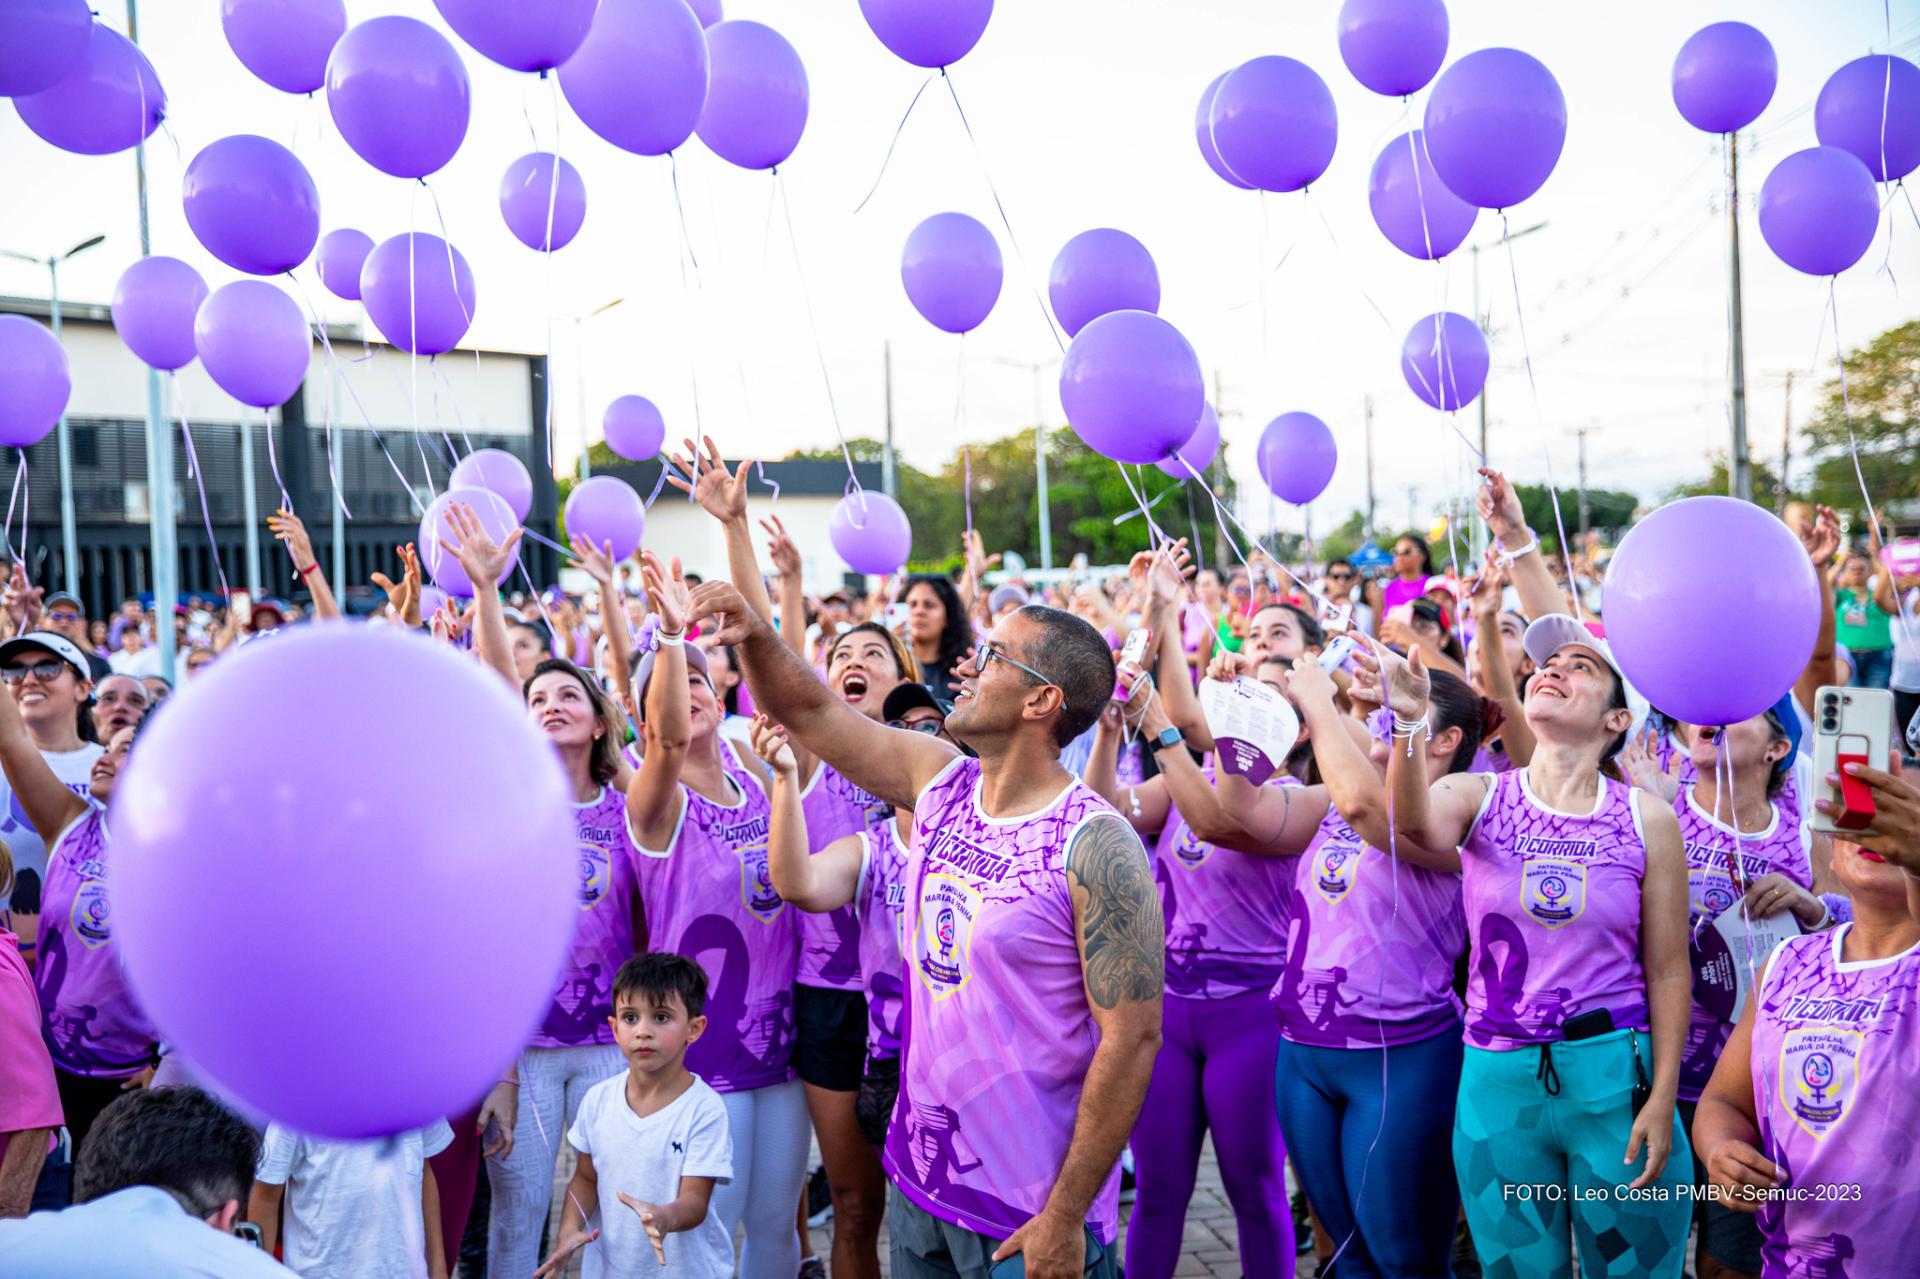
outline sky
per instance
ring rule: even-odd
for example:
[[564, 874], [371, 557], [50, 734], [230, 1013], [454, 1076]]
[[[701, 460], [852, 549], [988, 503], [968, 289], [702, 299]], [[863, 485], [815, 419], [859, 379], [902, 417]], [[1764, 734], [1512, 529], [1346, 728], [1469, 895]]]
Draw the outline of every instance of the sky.
[[[623, 153], [583, 127], [551, 81], [505, 71], [458, 42], [473, 85], [473, 117], [461, 152], [424, 189], [366, 166], [339, 138], [323, 101], [281, 94], [251, 77], [225, 43], [213, 1], [150, 0], [141, 13], [143, 44], [169, 94], [167, 126], [148, 142], [153, 250], [190, 260], [215, 288], [236, 276], [194, 241], [177, 199], [182, 171], [199, 149], [227, 132], [256, 131], [290, 145], [316, 177], [324, 230], [354, 225], [376, 238], [444, 226], [478, 277], [473, 342], [553, 356], [557, 457], [570, 457], [612, 397], [637, 392], [661, 405], [674, 441], [700, 423], [730, 456], [771, 456], [883, 430], [883, 348], [891, 345], [896, 443], [909, 463], [936, 469], [962, 440], [994, 438], [1042, 417], [1059, 428], [1058, 348], [1038, 302], [1054, 252], [1078, 231], [1113, 225], [1143, 240], [1159, 264], [1163, 314], [1191, 340], [1208, 374], [1240, 482], [1258, 491], [1252, 448], [1266, 422], [1289, 410], [1316, 413], [1334, 429], [1340, 464], [1311, 518], [1324, 531], [1365, 501], [1364, 404], [1371, 399], [1374, 484], [1383, 524], [1466, 497], [1471, 457], [1446, 419], [1414, 398], [1398, 370], [1401, 337], [1423, 315], [1472, 308], [1476, 259], [1464, 247], [1437, 265], [1407, 258], [1385, 242], [1366, 209], [1367, 173], [1382, 146], [1419, 121], [1424, 92], [1409, 105], [1369, 93], [1347, 73], [1334, 40], [1338, 0], [1029, 0], [999, 4], [981, 42], [951, 73], [972, 137], [937, 79], [921, 95], [882, 174], [882, 158], [926, 72], [895, 59], [865, 26], [855, 0], [726, 0], [728, 17], [766, 21], [794, 43], [810, 76], [807, 132], [778, 178], [733, 168], [691, 139], [676, 156], [689, 264], [668, 161]], [[1768, 34], [1781, 61], [1774, 100], [1742, 141], [1740, 207], [1749, 429], [1757, 458], [1777, 460], [1784, 421], [1807, 419], [1834, 358], [1826, 285], [1774, 260], [1759, 235], [1753, 201], [1771, 166], [1815, 140], [1811, 104], [1830, 72], [1869, 51], [1920, 52], [1920, 4], [1624, 1], [1600, 9], [1489, 0], [1453, 5], [1449, 59], [1494, 44], [1526, 49], [1553, 70], [1569, 104], [1567, 147], [1543, 188], [1508, 214], [1513, 231], [1546, 224], [1503, 249], [1497, 215], [1483, 212], [1475, 228], [1480, 296], [1491, 313], [1490, 460], [1524, 482], [1575, 480], [1577, 431], [1585, 430], [1589, 484], [1658, 496], [1703, 474], [1728, 437], [1728, 234], [1721, 144], [1679, 118], [1668, 87], [1674, 53], [1700, 25], [1735, 16]], [[102, 303], [138, 251], [133, 154], [86, 158], [57, 151], [28, 132], [10, 106], [0, 108], [0, 247], [44, 256], [101, 231], [109, 240], [63, 269], [63, 296]], [[1261, 195], [1228, 187], [1204, 165], [1192, 133], [1198, 96], [1215, 75], [1261, 53], [1283, 53], [1314, 66], [1334, 94], [1341, 133], [1332, 166], [1307, 194]], [[964, 339], [938, 331], [914, 313], [899, 282], [899, 248], [921, 218], [947, 209], [973, 214], [1000, 240], [1007, 276], [992, 316]], [[1839, 335], [1852, 347], [1920, 313], [1920, 223], [1902, 200], [1835, 293]], [[513, 240], [498, 212], [498, 182], [513, 159], [555, 144], [584, 175], [589, 207], [580, 237], [548, 259]], [[428, 0], [347, 0], [350, 21], [402, 12], [446, 29]], [[0, 293], [43, 295], [45, 271], [0, 260]], [[327, 298], [329, 321], [358, 323], [358, 305]], [[102, 19], [119, 25], [124, 0], [100, 0]], [[1264, 527], [1265, 505], [1245, 499], [1242, 514]], [[1302, 513], [1282, 509], [1276, 525], [1298, 530]], [[309, 294], [324, 297], [310, 266], [300, 272]], [[1450, 425], [1475, 433], [1473, 408]]]

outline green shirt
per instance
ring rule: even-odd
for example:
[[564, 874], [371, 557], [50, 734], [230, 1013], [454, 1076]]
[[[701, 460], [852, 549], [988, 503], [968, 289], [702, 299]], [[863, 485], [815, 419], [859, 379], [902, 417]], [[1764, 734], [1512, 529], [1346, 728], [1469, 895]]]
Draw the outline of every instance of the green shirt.
[[1870, 594], [1857, 594], [1846, 588], [1838, 588], [1835, 592], [1837, 641], [1854, 652], [1882, 650], [1892, 648], [1891, 617], [1873, 602]]

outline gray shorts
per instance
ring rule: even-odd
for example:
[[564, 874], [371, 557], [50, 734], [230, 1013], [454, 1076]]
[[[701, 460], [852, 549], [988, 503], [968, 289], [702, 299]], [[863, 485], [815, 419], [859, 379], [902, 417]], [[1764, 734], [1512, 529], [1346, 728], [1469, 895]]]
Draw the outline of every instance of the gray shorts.
[[[888, 1189], [887, 1223], [891, 1239], [890, 1262], [893, 1279], [998, 1279], [991, 1258], [1002, 1241], [941, 1220], [912, 1202], [891, 1182]], [[1089, 1231], [1086, 1236], [1088, 1249], [1084, 1279], [1119, 1279], [1118, 1259], [1110, 1246], [1101, 1245]], [[1000, 1275], [1024, 1275], [1018, 1256], [1002, 1262]]]

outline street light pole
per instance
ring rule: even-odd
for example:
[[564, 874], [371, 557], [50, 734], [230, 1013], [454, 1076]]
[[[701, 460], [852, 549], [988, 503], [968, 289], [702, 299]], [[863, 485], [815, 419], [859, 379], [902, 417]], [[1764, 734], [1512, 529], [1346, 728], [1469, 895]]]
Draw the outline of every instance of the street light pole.
[[1734, 132], [1726, 135], [1729, 170], [1729, 209], [1731, 292], [1730, 296], [1731, 444], [1729, 467], [1732, 496], [1750, 503], [1753, 499], [1753, 482], [1746, 427], [1746, 401], [1739, 229], [1739, 192], [1737, 174], [1738, 139]]
[[1033, 381], [1033, 408], [1036, 456], [1035, 467], [1038, 501], [1039, 547], [1042, 570], [1053, 568], [1047, 452], [1048, 433], [1044, 421], [1041, 374], [1059, 360], [1033, 362], [994, 356], [996, 363], [1029, 370]]
[[[1490, 310], [1485, 315], [1481, 312], [1478, 260], [1482, 248], [1490, 249], [1544, 229], [1548, 224], [1542, 221], [1498, 241], [1471, 246], [1469, 250], [1471, 263], [1473, 318], [1485, 337], [1491, 337]], [[1478, 420], [1478, 447], [1483, 467], [1492, 465], [1488, 449], [1488, 413], [1487, 409], [1488, 383], [1483, 381], [1477, 404]], [[1487, 530], [1479, 520], [1472, 523], [1471, 541], [1474, 563], [1479, 563], [1483, 559], [1486, 549]]]
[[574, 317], [575, 339], [577, 415], [581, 453], [578, 474], [581, 481], [591, 477], [590, 442], [587, 406], [583, 323], [624, 303], [624, 297], [618, 297], [583, 315]]

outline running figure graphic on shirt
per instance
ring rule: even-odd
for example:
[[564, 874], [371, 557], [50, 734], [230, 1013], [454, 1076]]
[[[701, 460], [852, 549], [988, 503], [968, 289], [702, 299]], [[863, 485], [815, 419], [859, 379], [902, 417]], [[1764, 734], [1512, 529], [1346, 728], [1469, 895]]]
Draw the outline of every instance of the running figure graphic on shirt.
[[602, 1008], [606, 998], [601, 980], [602, 966], [597, 962], [588, 962], [584, 971], [572, 977], [550, 1003], [542, 1027], [542, 1034], [548, 1038], [565, 1043], [588, 1043], [604, 1023]]
[[956, 1188], [952, 1177], [970, 1172], [980, 1167], [983, 1161], [962, 1162], [954, 1150], [960, 1135], [959, 1115], [948, 1106], [915, 1102], [911, 1104], [909, 1124], [911, 1148], [916, 1162], [921, 1168], [921, 1187], [929, 1193], [938, 1196]]

